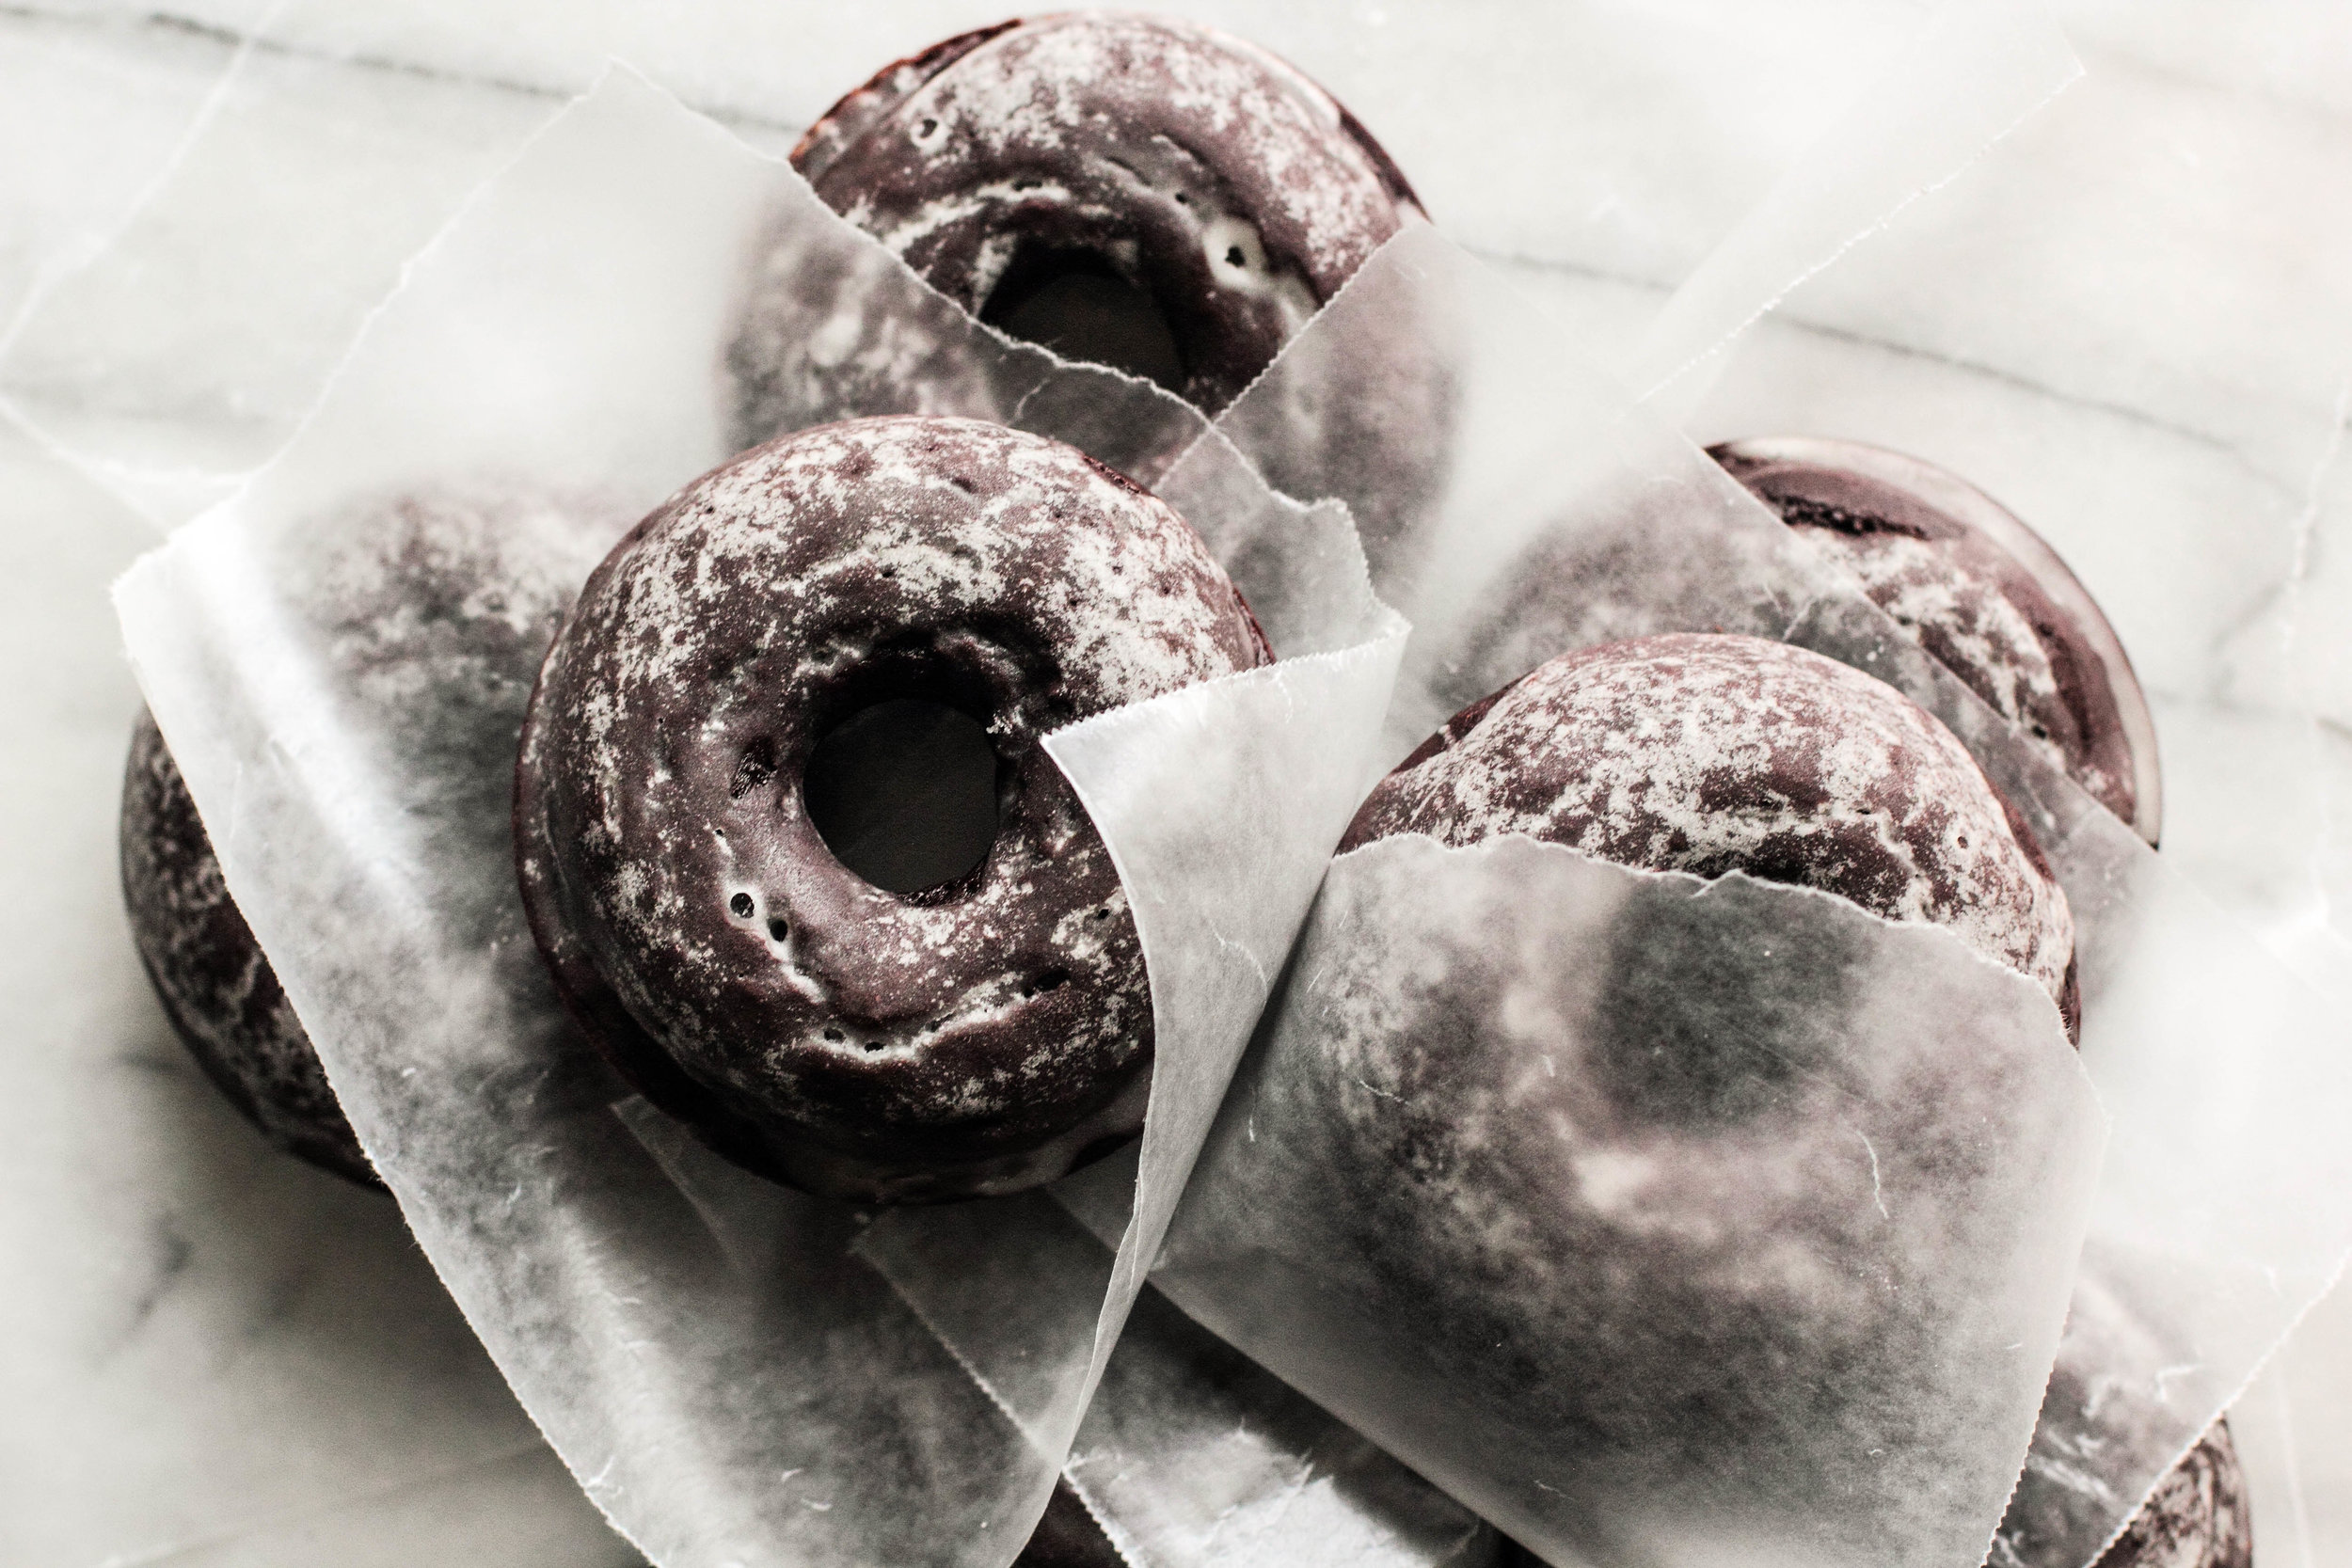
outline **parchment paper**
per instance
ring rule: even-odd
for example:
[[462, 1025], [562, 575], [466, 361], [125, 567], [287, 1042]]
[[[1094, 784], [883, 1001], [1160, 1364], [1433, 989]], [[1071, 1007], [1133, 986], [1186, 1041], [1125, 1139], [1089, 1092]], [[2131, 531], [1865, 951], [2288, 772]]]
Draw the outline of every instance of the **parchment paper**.
[[[1153, 1568], [1494, 1568], [1503, 1546], [1494, 1529], [1376, 1447], [1185, 1317], [1149, 1288], [1138, 1295], [1080, 1427], [1063, 1473], [1130, 1564]], [[777, 1211], [792, 1196], [723, 1161], [641, 1100], [618, 1107], [732, 1257], [755, 1271], [773, 1266]], [[1011, 1268], [1031, 1269], [1038, 1251], [1107, 1272], [1136, 1182], [1138, 1149], [1132, 1147], [1068, 1179], [1058, 1192], [1072, 1207], [1104, 1217], [1099, 1237], [1054, 1204], [1029, 1205], [1023, 1214], [1037, 1250], [1017, 1250]], [[951, 1309], [925, 1319], [952, 1354], [994, 1394], [1019, 1393], [1025, 1370], [1002, 1325]], [[974, 1233], [968, 1266], [1001, 1282], [1008, 1261], [986, 1244], [1007, 1234], [1000, 1220], [996, 1238]], [[1035, 1319], [1034, 1301], [1015, 1315]]]
[[[2037, 765], [1999, 722], [1700, 453], [1630, 411], [1626, 398], [1575, 367], [1574, 350], [1435, 233], [1415, 232], [1386, 249], [1225, 421], [1243, 452], [1281, 437], [1279, 409], [1319, 395], [1284, 380], [1316, 373], [1312, 339], [1327, 332], [1378, 341], [1382, 324], [1403, 316], [1446, 323], [1458, 417], [1443, 492], [1417, 523], [1369, 547], [1375, 585], [1415, 626], [1384, 743], [1397, 756], [1445, 717], [1554, 651], [1663, 629], [1724, 629], [1784, 637], [1857, 664], [1903, 689], [1951, 724], [2026, 814], [2067, 887], [2076, 915], [2086, 1009], [2082, 1056], [2115, 1123], [2086, 1244], [2086, 1276], [2124, 1303], [2146, 1330], [2122, 1363], [2060, 1366], [2019, 1505], [2045, 1521], [2047, 1561], [2087, 1562], [2333, 1275], [2352, 1228], [2344, 1154], [2329, 1127], [2352, 1083], [2341, 1024], [2321, 1001], [2074, 786]], [[1399, 1443], [1396, 1426], [1298, 1374], [1294, 1381], [1377, 1438]], [[1373, 455], [1324, 469], [1327, 492], [1347, 499]], [[1242, 1346], [1292, 1376], [1279, 1350], [1244, 1338]], [[2128, 1394], [2086, 1402], [2065, 1393], [2096, 1386]], [[1211, 1308], [1172, 1279], [1169, 1292], [1198, 1313]], [[2091, 1473], [2056, 1462], [2090, 1451]], [[1449, 1468], [1404, 1449], [1433, 1475]], [[1268, 466], [1295, 460], [1277, 445]]]
[[24, 891], [0, 918], [0, 990], [14, 1006], [6, 1059], [12, 1088], [0, 1114], [0, 1252], [9, 1259], [0, 1328], [0, 1561], [73, 1565], [165, 1560], [256, 1568], [394, 1568], [387, 1550], [464, 1560], [469, 1542], [506, 1568], [612, 1568], [640, 1560], [606, 1528], [541, 1440], [426, 1262], [391, 1201], [283, 1156], [236, 1114], [174, 1037], [138, 960], [124, 914], [116, 845], [126, 736], [140, 705], [105, 588], [154, 538], [145, 522], [11, 431], [0, 430], [0, 489], [13, 499], [11, 571], [0, 589], [0, 659], [40, 677], [12, 682], [0, 700], [0, 727], [11, 739], [0, 769], [0, 881]]
[[1073, 1450], [1067, 1472], [1129, 1560], [1148, 1568], [1490, 1568], [1504, 1549], [1495, 1530], [1370, 1442], [1186, 1318], [1154, 1290], [1139, 1299]]
[[[628, 522], [729, 449], [739, 336], [756, 265], [786, 224], [898, 289], [912, 321], [929, 297], [813, 200], [797, 177], [620, 75], [559, 119], [414, 265], [294, 445], [239, 498], [193, 525], [120, 583], [117, 599], [136, 668], [219, 847], [225, 870], [413, 1229], [513, 1386], [595, 1501], [658, 1561], [683, 1564], [839, 1561], [1007, 1563], [1037, 1516], [1237, 1054], [1365, 771], [1402, 631], [1363, 586], [1272, 608], [1293, 658], [1252, 673], [1080, 724], [1052, 741], [1118, 858], [1152, 958], [1158, 1051], [1130, 1231], [1114, 1260], [1092, 1243], [1057, 1249], [1040, 1216], [1071, 1229], [1045, 1197], [882, 1217], [763, 1187], [759, 1248], [747, 1251], [671, 1173], [675, 1151], [561, 1020], [519, 917], [505, 833], [514, 735], [540, 653], [580, 579]], [[1099, 372], [1056, 371], [1100, 384], [1068, 407], [1165, 395]], [[1301, 529], [1346, 544], [1344, 517], [1293, 509]]]

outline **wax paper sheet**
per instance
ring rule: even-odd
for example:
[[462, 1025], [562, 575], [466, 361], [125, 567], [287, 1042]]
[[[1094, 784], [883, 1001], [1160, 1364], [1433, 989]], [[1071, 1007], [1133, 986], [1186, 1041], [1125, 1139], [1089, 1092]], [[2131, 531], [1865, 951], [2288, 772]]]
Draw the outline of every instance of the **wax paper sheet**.
[[[1364, 587], [1270, 606], [1295, 657], [1075, 726], [1051, 742], [1112, 847], [1147, 942], [1159, 1046], [1128, 1234], [1114, 1259], [1041, 1197], [880, 1217], [779, 1189], [762, 1190], [762, 1246], [746, 1253], [674, 1177], [675, 1153], [561, 1019], [522, 924], [506, 842], [513, 738], [541, 651], [588, 567], [651, 502], [729, 451], [744, 321], [770, 321], [757, 265], [789, 220], [897, 287], [915, 321], [928, 298], [908, 274], [871, 271], [872, 245], [822, 209], [791, 174], [623, 75], [565, 115], [412, 266], [295, 443], [247, 489], [126, 577], [117, 597], [136, 668], [211, 829], [230, 879], [418, 1238], [530, 1412], [596, 1502], [660, 1562], [1009, 1562], [1039, 1513], [1240, 1048], [1368, 765], [1402, 630]], [[1109, 400], [1166, 396], [1105, 372], [1067, 370]], [[1332, 510], [1279, 509], [1310, 537], [1349, 538]]]
[[2064, 10], [2088, 75], [1949, 186], [1927, 193], [1747, 336], [1689, 428], [1702, 442], [1793, 431], [1867, 441], [1929, 459], [1968, 478], [2042, 532], [2098, 599], [2132, 654], [2163, 738], [2168, 803], [2164, 854], [2201, 889], [2315, 974], [2341, 958], [2347, 924], [2341, 805], [2352, 769], [2338, 669], [2351, 626], [2343, 613], [2346, 385], [2352, 385], [2352, 297], [2338, 282], [2352, 244], [2352, 212], [2300, 196], [2352, 180], [2352, 149], [2328, 85], [2344, 82], [2342, 20], [2287, 0], [2256, 0], [2222, 14], [2187, 5], [2070, 4]]
[[1174, 1308], [1154, 1290], [1141, 1295], [1074, 1447], [1066, 1471], [1130, 1561], [1153, 1568], [1490, 1568], [1504, 1548], [1493, 1528]]
[[[1073, 1444], [1063, 1473], [1128, 1563], [1153, 1568], [1492, 1568], [1504, 1547], [1493, 1528], [1147, 1290], [1139, 1293]], [[793, 1196], [714, 1156], [679, 1125], [639, 1100], [618, 1107], [731, 1257], [749, 1269], [770, 1268], [775, 1257], [776, 1211]], [[1008, 1273], [1033, 1269], [1041, 1252], [1105, 1273], [1126, 1222], [1140, 1152], [1132, 1147], [1067, 1180], [1060, 1190], [1072, 1212], [1049, 1202], [1025, 1208], [1028, 1248], [991, 1247], [1009, 1234], [975, 1235], [965, 1266], [1002, 1284]], [[944, 1308], [925, 1317], [949, 1352], [998, 1399], [1021, 1397], [1026, 1368], [1002, 1325], [933, 1295]], [[1024, 1301], [1014, 1310], [1035, 1340], [1036, 1303]], [[1101, 1218], [1100, 1232], [1081, 1227], [1074, 1212]]]
[[278, 1568], [328, 1561], [389, 1568], [389, 1547], [459, 1561], [469, 1540], [514, 1568], [615, 1568], [637, 1558], [609, 1531], [539, 1437], [414, 1243], [393, 1203], [280, 1155], [236, 1115], [174, 1037], [132, 946], [115, 849], [126, 736], [140, 705], [104, 589], [154, 538], [144, 521], [16, 433], [0, 428], [0, 488], [13, 499], [11, 569], [0, 591], [0, 638], [11, 668], [40, 672], [0, 694], [0, 725], [12, 740], [0, 763], [0, 879], [40, 895], [9, 901], [0, 940], [0, 987], [14, 1007], [7, 1060], [12, 1089], [0, 1115], [0, 1249], [10, 1261], [0, 1318], [0, 1561], [67, 1565], [167, 1560]]
[[1946, 933], [1880, 922], [1838, 899], [1745, 880], [1645, 876], [1519, 838], [1459, 851], [1407, 836], [1337, 860], [1275, 1010], [1235, 1085], [1162, 1264], [1163, 1287], [1513, 1534], [1558, 1561], [1973, 1563], [2008, 1496], [2054, 1350], [2104, 1131], [2094, 1099], [2038, 986], [1967, 954]]
[[2352, 1547], [2352, 1387], [2345, 1347], [2352, 1346], [2352, 1293], [2339, 1287], [2317, 1305], [2230, 1413], [2230, 1424], [2247, 1476], [2250, 1507], [2265, 1560], [2309, 1568], [2341, 1560]]
[[1649, 322], [1619, 370], [1623, 379], [1661, 420], [1677, 420], [1704, 396], [1731, 341], [1793, 290], [1926, 192], [1947, 182], [2081, 76], [2082, 68], [2059, 27], [2038, 4], [1995, 0], [1984, 5], [1943, 5], [1807, 150], [1708, 253]]
[[[1388, 248], [1224, 421], [1241, 451], [1277, 469], [1298, 455], [1279, 447], [1288, 409], [1322, 394], [1284, 381], [1316, 374], [1316, 335], [1352, 333], [1375, 345], [1395, 319], [1443, 322], [1457, 422], [1438, 499], [1409, 526], [1367, 543], [1375, 587], [1415, 625], [1384, 743], [1395, 757], [1452, 712], [1557, 650], [1660, 629], [1726, 629], [1795, 640], [1889, 678], [1951, 724], [2027, 815], [2065, 881], [2076, 915], [2086, 1008], [2082, 1056], [2115, 1123], [2085, 1243], [2084, 1287], [2123, 1304], [2133, 1333], [2076, 1332], [2066, 1341], [2005, 1538], [2041, 1561], [2087, 1562], [2334, 1275], [2352, 1218], [2332, 1109], [2350, 1088], [2340, 1024], [2320, 999], [2104, 812], [2033, 760], [1999, 722], [1694, 450], [1639, 417], [1519, 304], [1433, 233], [1413, 233]], [[1458, 1492], [1470, 1454], [1496, 1451], [1466, 1439], [1445, 1457], [1411, 1445], [1421, 1423], [1407, 1403], [1352, 1398], [1226, 1317], [1248, 1291], [1195, 1290], [1179, 1275], [1167, 1287], [1195, 1315], [1234, 1325], [1242, 1347]], [[1320, 471], [1343, 499], [1379, 476], [1379, 452]], [[1180, 1221], [1170, 1256], [1206, 1239]], [[1214, 1192], [1221, 1151], [1200, 1179]]]

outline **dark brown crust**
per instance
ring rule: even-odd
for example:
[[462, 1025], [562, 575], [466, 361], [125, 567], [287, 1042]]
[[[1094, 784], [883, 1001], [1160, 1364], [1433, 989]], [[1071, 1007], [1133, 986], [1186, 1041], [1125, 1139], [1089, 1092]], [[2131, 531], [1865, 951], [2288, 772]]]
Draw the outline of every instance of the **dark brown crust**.
[[1370, 793], [1342, 842], [1342, 851], [1396, 833], [1422, 833], [1458, 847], [1520, 832], [1627, 865], [1715, 877], [1733, 871], [1835, 893], [1889, 919], [1918, 919], [1947, 926], [1982, 955], [2041, 980], [2076, 1030], [2071, 916], [2033, 835], [1957, 740], [1931, 716], [1883, 682], [1792, 645], [1748, 637], [1674, 633], [1565, 654], [1459, 715]]
[[2225, 1418], [2218, 1420], [2166, 1477], [2112, 1545], [2100, 1558], [2094, 1568], [2252, 1568], [2252, 1528], [2246, 1481]]
[[[1889, 457], [1844, 443], [1756, 442], [1716, 447], [1709, 454], [1782, 517], [1854, 573], [1872, 600], [1985, 702], [2026, 732], [2052, 761], [2115, 815], [2155, 841], [2154, 800], [2143, 800], [2139, 780], [2153, 773], [2153, 758], [2139, 758], [2122, 709], [2127, 702], [2145, 711], [2136, 680], [2103, 616], [2095, 636], [2083, 620], [2099, 612], [2067, 573], [2079, 610], [2070, 611], [2002, 541], [1963, 514], [1886, 477], [1836, 460], [1841, 451]], [[2005, 527], [2023, 534], [2026, 526], [2004, 512]], [[2141, 743], [2153, 749], [2153, 730]]]
[[1420, 204], [1394, 164], [1356, 119], [1306, 77], [1257, 48], [1211, 29], [1152, 17], [1072, 12], [966, 33], [888, 68], [834, 107], [795, 150], [794, 160], [823, 200], [898, 253], [932, 286], [977, 316], [1022, 252], [1087, 254], [1154, 299], [1173, 332], [1184, 372], [1178, 392], [1214, 416], [1253, 381], [1310, 314], [1328, 299]]
[[[1050, 731], [1116, 706], [1271, 661], [1252, 618], [1195, 533], [1162, 503], [1061, 444], [973, 421], [889, 418], [818, 428], [761, 447], [692, 483], [633, 531], [594, 574], [540, 673], [515, 776], [517, 871], [533, 931], [567, 1003], [632, 1083], [739, 1164], [808, 1190], [875, 1202], [936, 1201], [1034, 1186], [1121, 1142], [1139, 1129], [1151, 1059], [1150, 992], [1132, 916], [1105, 846], [1041, 742]], [[899, 696], [945, 702], [983, 721], [999, 756], [1001, 830], [984, 863], [958, 884], [899, 896], [865, 882], [835, 861], [808, 818], [798, 785], [814, 743], [850, 712]]]
[[381, 1190], [382, 1183], [357, 1140], [313, 1048], [252, 931], [227, 892], [218, 860], [191, 796], [151, 715], [143, 711], [134, 732], [126, 767], [119, 830], [120, 873], [135, 944], [167, 1016], [192, 1056], [240, 1114], [278, 1148], [354, 1182]]
[[1058, 1480], [1044, 1513], [1012, 1568], [1129, 1568], [1125, 1560], [1069, 1481]]

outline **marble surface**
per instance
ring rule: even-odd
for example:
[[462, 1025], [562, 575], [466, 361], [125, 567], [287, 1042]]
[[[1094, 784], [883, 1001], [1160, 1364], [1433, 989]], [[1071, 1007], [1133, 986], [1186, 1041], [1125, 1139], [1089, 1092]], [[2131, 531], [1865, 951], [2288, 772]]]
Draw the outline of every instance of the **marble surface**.
[[[386, 1205], [268, 1155], [193, 1076], [148, 997], [115, 905], [111, 832], [121, 751], [135, 701], [102, 590], [143, 546], [232, 485], [291, 432], [368, 311], [472, 186], [617, 57], [771, 150], [886, 57], [999, 13], [972, 0], [909, 0], [875, 13], [807, 4], [188, 0], [164, 7], [31, 2], [0, 8], [0, 544], [14, 681], [6, 686], [5, 971], [27, 1090], [0, 1101], [10, 1152], [0, 1225], [13, 1268], [0, 1386], [0, 1560], [60, 1563], [631, 1562], [539, 1444]], [[2352, 337], [2352, 10], [2322, 4], [2087, 0], [2058, 8], [2085, 78], [1802, 287], [1677, 394], [1698, 438], [1800, 431], [1875, 440], [1946, 463], [2010, 504], [2056, 542], [2113, 615], [2154, 696], [2169, 769], [2168, 854], [2327, 985], [2352, 966], [2352, 467], [2344, 461]], [[1568, 6], [1287, 0], [1250, 8], [1203, 2], [1164, 6], [1246, 30], [1332, 86], [1408, 168], [1436, 217], [1613, 363], [1630, 363], [1656, 311], [1933, 18], [1902, 0], [1667, 0]], [[2267, 1562], [2352, 1562], [2352, 1310], [2338, 1293], [2239, 1408]]]

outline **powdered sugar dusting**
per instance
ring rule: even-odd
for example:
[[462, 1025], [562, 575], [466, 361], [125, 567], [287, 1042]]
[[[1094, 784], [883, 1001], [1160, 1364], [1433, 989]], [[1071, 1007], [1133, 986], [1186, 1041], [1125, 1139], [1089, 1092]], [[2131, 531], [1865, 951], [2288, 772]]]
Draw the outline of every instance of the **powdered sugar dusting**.
[[1210, 29], [1145, 17], [1075, 13], [1019, 24], [944, 61], [916, 87], [898, 75], [845, 102], [839, 134], [812, 131], [807, 169], [818, 195], [969, 311], [980, 313], [1025, 245], [1096, 257], [1156, 300], [1177, 340], [1187, 398], [1212, 413], [1238, 393], [1417, 206], [1386, 160], [1321, 88], [1264, 52]]
[[1152, 119], [1173, 119], [1202, 138], [1227, 143], [1219, 159], [1244, 163], [1280, 201], [1282, 216], [1298, 228], [1311, 272], [1345, 277], [1370, 254], [1365, 235], [1384, 219], [1392, 230], [1395, 206], [1368, 160], [1344, 135], [1337, 106], [1321, 89], [1263, 52], [1221, 33], [1141, 16], [1057, 16], [1014, 30], [972, 52], [914, 94], [891, 120], [912, 143], [949, 168], [990, 166], [1058, 151], [1116, 158], [1121, 119], [1147, 108]]
[[2153, 733], [2128, 661], [2081, 584], [2026, 526], [1993, 500], [1919, 461], [1845, 442], [1770, 439], [1712, 448], [1712, 455], [1823, 554], [1856, 577], [1868, 597], [2055, 766], [2153, 842], [2160, 813]]
[[2000, 800], [1964, 748], [1940, 723], [1891, 689], [1846, 666], [1786, 644], [1744, 637], [1676, 635], [1607, 645], [1555, 658], [1510, 689], [1454, 743], [1390, 777], [1366, 802], [1345, 842], [1351, 846], [1398, 832], [1420, 832], [1460, 847], [1511, 832], [1532, 835], [1626, 865], [1714, 876], [1733, 869], [1837, 893], [1887, 918], [1942, 924], [1982, 955], [2036, 978], [2058, 1000], [2072, 958], [2073, 922], [2062, 893], [2020, 843]]

